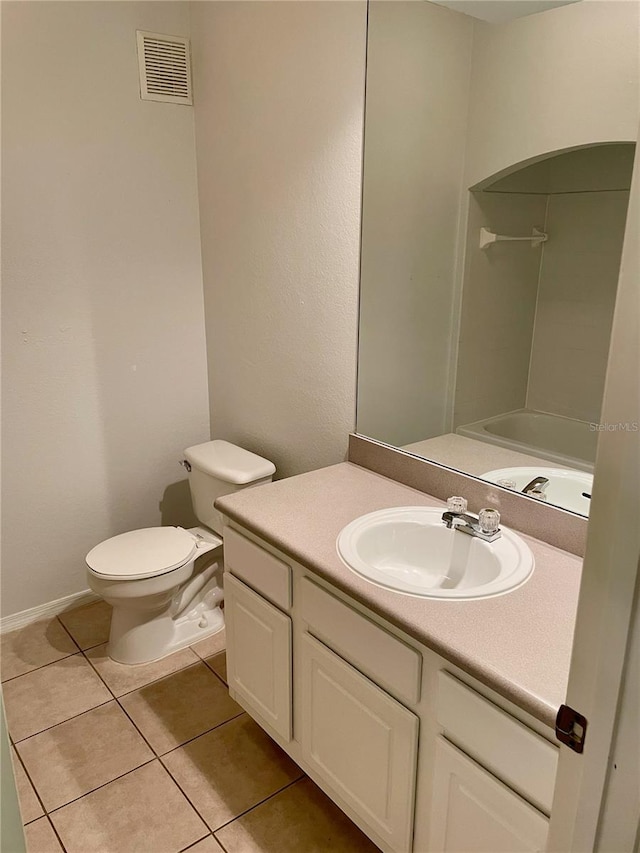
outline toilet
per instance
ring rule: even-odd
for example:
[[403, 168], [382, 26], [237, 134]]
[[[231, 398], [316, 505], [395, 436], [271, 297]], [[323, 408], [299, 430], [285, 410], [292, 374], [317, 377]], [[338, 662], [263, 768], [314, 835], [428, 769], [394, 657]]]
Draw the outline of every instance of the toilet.
[[135, 530], [115, 536], [96, 545], [86, 557], [89, 587], [113, 607], [109, 641], [106, 650], [109, 657], [120, 663], [137, 664], [154, 661], [216, 633], [224, 627], [222, 579], [222, 517], [213, 505], [217, 497], [271, 481], [276, 468], [270, 461], [223, 440], [214, 440], [187, 448], [182, 463], [189, 473], [189, 482], [194, 513], [202, 526], [186, 529], [178, 527], [154, 527]]

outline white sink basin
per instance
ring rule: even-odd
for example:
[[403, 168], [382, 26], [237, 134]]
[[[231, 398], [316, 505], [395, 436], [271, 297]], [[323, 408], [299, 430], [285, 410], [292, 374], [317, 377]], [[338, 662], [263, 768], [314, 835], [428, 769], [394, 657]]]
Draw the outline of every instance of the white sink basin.
[[534, 558], [526, 543], [517, 535], [502, 528], [502, 537], [490, 543], [453, 529], [447, 529], [442, 520], [443, 508], [413, 507], [396, 507], [375, 512], [362, 516], [345, 527], [337, 538], [338, 555], [350, 569], [373, 583], [401, 592], [422, 597], [445, 599], [474, 599], [498, 595], [512, 590], [524, 583], [533, 572]]
[[591, 495], [593, 482], [593, 476], [585, 472], [568, 469], [545, 468], [547, 467], [515, 467], [493, 470], [480, 475], [484, 479], [497, 483], [501, 480], [506, 480], [514, 482], [516, 491], [520, 491], [534, 478], [540, 476], [547, 478], [549, 482], [544, 488], [548, 503], [588, 516], [590, 507], [590, 500], [585, 494]]

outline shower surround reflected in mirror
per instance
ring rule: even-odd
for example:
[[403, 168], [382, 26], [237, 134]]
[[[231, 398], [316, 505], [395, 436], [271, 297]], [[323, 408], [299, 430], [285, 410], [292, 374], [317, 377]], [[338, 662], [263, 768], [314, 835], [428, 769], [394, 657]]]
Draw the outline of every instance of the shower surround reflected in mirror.
[[[638, 8], [621, 0], [589, 0], [495, 25], [429, 2], [370, 0], [366, 95], [357, 433], [521, 492], [514, 469], [541, 470], [549, 482], [536, 496], [574, 512], [588, 514], [590, 487], [583, 476], [593, 470], [638, 124]], [[582, 476], [566, 477], [566, 470], [580, 471]], [[481, 16], [483, 1], [473, 4]]]

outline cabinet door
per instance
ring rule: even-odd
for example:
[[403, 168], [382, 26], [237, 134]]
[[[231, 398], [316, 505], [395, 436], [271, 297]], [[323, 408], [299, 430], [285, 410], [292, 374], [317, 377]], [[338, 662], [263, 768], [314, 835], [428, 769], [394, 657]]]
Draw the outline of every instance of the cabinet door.
[[537, 853], [545, 849], [548, 826], [547, 818], [459, 750], [442, 738], [438, 738], [435, 757], [434, 778], [429, 852], [463, 853]]
[[418, 718], [383, 691], [309, 635], [302, 635], [300, 664], [301, 680], [300, 701], [302, 705], [301, 738], [303, 756], [320, 777], [395, 851], [411, 851], [412, 844], [418, 729]]
[[287, 742], [291, 740], [292, 665], [291, 642], [291, 619], [282, 613], [231, 575], [226, 572], [224, 580], [228, 683], [231, 695], [235, 698], [249, 711], [253, 712]]

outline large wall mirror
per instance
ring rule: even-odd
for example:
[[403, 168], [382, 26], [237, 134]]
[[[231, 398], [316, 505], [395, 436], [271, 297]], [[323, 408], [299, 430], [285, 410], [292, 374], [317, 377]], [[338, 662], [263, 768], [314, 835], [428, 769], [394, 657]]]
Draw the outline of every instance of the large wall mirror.
[[370, 0], [367, 58], [357, 433], [587, 516], [598, 433], [602, 398], [638, 125], [638, 3], [621, 0], [584, 0], [570, 4], [519, 2], [430, 3], [425, 0]]

